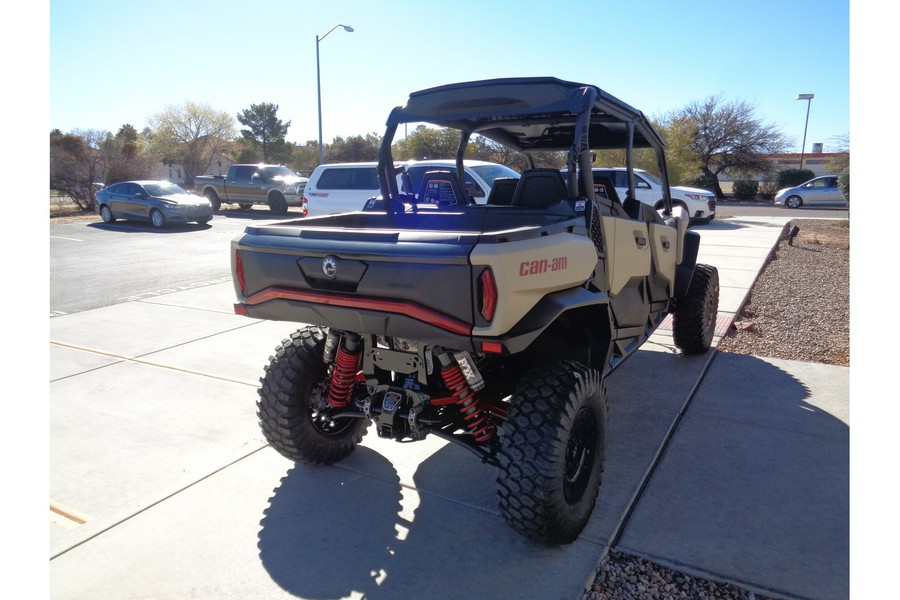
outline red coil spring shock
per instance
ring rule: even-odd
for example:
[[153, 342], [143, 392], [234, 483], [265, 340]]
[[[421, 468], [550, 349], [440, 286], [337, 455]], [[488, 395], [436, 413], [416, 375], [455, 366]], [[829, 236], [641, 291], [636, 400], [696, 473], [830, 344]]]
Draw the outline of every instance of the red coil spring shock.
[[338, 348], [328, 389], [327, 401], [332, 407], [343, 408], [349, 403], [359, 367], [360, 354], [358, 344], [358, 337], [354, 340], [346, 339]]
[[482, 443], [491, 439], [496, 433], [496, 426], [487, 412], [483, 411], [476, 392], [471, 389], [458, 365], [454, 364], [445, 368], [440, 373], [446, 386], [451, 393], [464, 417], [466, 424], [476, 441]]

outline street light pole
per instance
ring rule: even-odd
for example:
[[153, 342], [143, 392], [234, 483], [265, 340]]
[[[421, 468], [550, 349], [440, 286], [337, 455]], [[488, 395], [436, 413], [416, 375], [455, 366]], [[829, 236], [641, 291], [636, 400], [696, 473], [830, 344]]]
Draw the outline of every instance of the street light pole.
[[321, 98], [320, 67], [319, 54], [319, 42], [340, 26], [346, 31], [351, 33], [355, 30], [351, 27], [346, 25], [338, 24], [321, 37], [316, 34], [316, 52], [317, 74], [317, 92], [318, 114], [318, 159], [319, 164], [323, 164], [323, 144]]
[[801, 171], [803, 168], [803, 162], [805, 151], [805, 143], [806, 139], [809, 116], [811, 104], [811, 100], [814, 98], [814, 94], [798, 94], [796, 100], [807, 100], [808, 104], [806, 118], [806, 123], [804, 129], [803, 141], [801, 150], [800, 169]]

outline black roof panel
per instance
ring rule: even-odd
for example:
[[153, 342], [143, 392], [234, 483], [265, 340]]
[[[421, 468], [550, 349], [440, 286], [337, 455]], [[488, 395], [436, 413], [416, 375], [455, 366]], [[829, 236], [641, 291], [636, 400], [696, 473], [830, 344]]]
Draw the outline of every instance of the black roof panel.
[[588, 137], [591, 149], [624, 148], [627, 143], [627, 122], [635, 123], [634, 147], [662, 147], [664, 143], [641, 112], [595, 86], [565, 81], [550, 77], [496, 79], [450, 84], [413, 92], [405, 106], [395, 108], [387, 122], [388, 126], [421, 121], [442, 127], [450, 127], [478, 134], [518, 150], [565, 150], [571, 147], [578, 115], [589, 107], [591, 112]]

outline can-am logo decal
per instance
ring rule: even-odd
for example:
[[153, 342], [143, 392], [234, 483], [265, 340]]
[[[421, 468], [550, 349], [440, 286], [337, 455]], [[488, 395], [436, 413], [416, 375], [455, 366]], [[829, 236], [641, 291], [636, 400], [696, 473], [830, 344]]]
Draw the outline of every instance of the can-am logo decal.
[[335, 278], [337, 273], [337, 261], [333, 256], [328, 256], [323, 259], [322, 264], [322, 271], [326, 278], [331, 279]]
[[519, 276], [525, 276], [536, 275], [548, 272], [553, 272], [567, 269], [567, 257], [558, 257], [551, 259], [544, 259], [521, 262], [519, 270]]

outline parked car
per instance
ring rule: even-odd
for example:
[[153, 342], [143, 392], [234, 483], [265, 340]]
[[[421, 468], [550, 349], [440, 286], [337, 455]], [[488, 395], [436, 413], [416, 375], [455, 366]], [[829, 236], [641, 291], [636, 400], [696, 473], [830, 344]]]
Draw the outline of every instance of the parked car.
[[[323, 164], [317, 167], [310, 176], [303, 193], [303, 203], [307, 208], [309, 216], [315, 216], [363, 210], [368, 200], [380, 194], [377, 176], [377, 162]], [[477, 160], [464, 160], [465, 188], [476, 203], [484, 204], [491, 190], [494, 180], [498, 178], [519, 178], [519, 173], [505, 165]], [[424, 161], [395, 161], [395, 167], [403, 166], [410, 176], [412, 190], [405, 190], [411, 193], [416, 193], [426, 172], [433, 170], [456, 170], [456, 160], [428, 160]], [[397, 175], [398, 188], [404, 188], [403, 177]]]
[[222, 203], [238, 204], [242, 209], [250, 209], [255, 204], [263, 204], [269, 206], [271, 212], [277, 215], [285, 215], [289, 206], [299, 206], [305, 215], [305, 209], [302, 204], [302, 193], [307, 179], [295, 173], [287, 167], [282, 165], [250, 164], [232, 164], [225, 175], [207, 176], [198, 176], [194, 178], [195, 189], [209, 200], [214, 210], [219, 210]]
[[[715, 218], [716, 198], [713, 192], [698, 188], [679, 186], [670, 186], [670, 192], [673, 204], [684, 208], [689, 214], [691, 224], [697, 224], [708, 223]], [[635, 199], [658, 210], [663, 207], [662, 182], [652, 174], [644, 170], [635, 168], [633, 170]], [[598, 179], [608, 179], [615, 188], [618, 196], [623, 200], [627, 197], [628, 187], [627, 169], [623, 167], [596, 167], [592, 169], [596, 185]]]
[[814, 178], [798, 186], [779, 190], [775, 196], [774, 204], [796, 209], [806, 205], [846, 205], [847, 201], [839, 188], [837, 175], [827, 175]]
[[310, 176], [302, 195], [302, 204], [306, 207], [308, 216], [318, 216], [328, 214], [358, 211], [362, 209], [368, 199], [379, 194], [376, 162], [358, 162], [356, 163], [336, 163], [319, 165]]
[[96, 196], [96, 208], [104, 222], [111, 223], [118, 219], [148, 221], [155, 227], [160, 228], [172, 223], [196, 222], [200, 224], [208, 223], [212, 219], [213, 211], [210, 202], [204, 197], [191, 194], [176, 184], [166, 181], [127, 181], [114, 184], [97, 191]]

